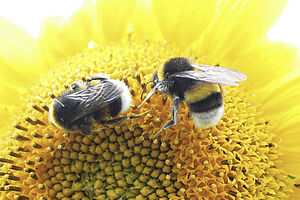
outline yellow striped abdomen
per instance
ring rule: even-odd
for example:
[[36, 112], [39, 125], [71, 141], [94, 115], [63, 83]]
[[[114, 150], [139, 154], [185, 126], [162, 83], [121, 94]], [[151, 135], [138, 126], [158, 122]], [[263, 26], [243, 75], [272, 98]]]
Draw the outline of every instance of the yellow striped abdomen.
[[207, 83], [198, 83], [191, 89], [185, 92], [185, 100], [189, 108], [192, 117], [195, 124], [198, 128], [204, 128], [213, 126], [218, 124], [222, 118], [224, 110], [222, 95], [219, 85], [215, 84]]
[[197, 84], [191, 89], [185, 92], [185, 95], [184, 95], [186, 103], [188, 104], [197, 102], [203, 99], [204, 99], [213, 93], [217, 93], [221, 92], [220, 88], [218, 84], [206, 83], [200, 82]]

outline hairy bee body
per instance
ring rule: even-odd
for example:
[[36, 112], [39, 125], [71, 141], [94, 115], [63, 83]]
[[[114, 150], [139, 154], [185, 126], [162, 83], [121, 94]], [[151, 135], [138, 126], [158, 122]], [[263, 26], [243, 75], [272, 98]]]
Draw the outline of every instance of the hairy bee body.
[[217, 125], [222, 118], [224, 110], [223, 99], [221, 91], [220, 86], [216, 84], [206, 83], [197, 83], [194, 87], [187, 91], [186, 91], [184, 99], [188, 106], [192, 117], [196, 126], [200, 128], [204, 128], [212, 126]]
[[[178, 96], [181, 101], [185, 101], [189, 107], [190, 113], [197, 127], [202, 128], [213, 126], [217, 124], [221, 120], [224, 110], [222, 93], [218, 84], [209, 83], [191, 79], [189, 78], [175, 78], [171, 76], [174, 72], [175, 73], [186, 71], [194, 70], [190, 63], [190, 61], [184, 58], [175, 58], [170, 60], [158, 69], [157, 76], [158, 80], [172, 81], [168, 88], [168, 91], [160, 91], [168, 94], [171, 96]], [[156, 77], [154, 74], [154, 80]]]
[[131, 98], [128, 87], [122, 82], [118, 80], [112, 79], [102, 74], [91, 78], [86, 81], [77, 81], [72, 84], [70, 88], [57, 97], [52, 103], [49, 110], [49, 118], [50, 122], [60, 129], [67, 130], [80, 130], [88, 134], [91, 125], [96, 121], [101, 122], [107, 122], [109, 119], [127, 111], [131, 104]]
[[226, 85], [237, 86], [237, 81], [242, 81], [246, 80], [246, 75], [238, 71], [227, 68], [204, 65], [198, 65], [191, 62], [187, 59], [182, 57], [177, 58], [173, 58], [167, 61], [164, 65], [160, 66], [150, 82], [154, 82], [154, 87], [148, 94], [144, 101], [139, 107], [143, 105], [154, 93], [157, 90], [170, 96], [173, 100], [173, 106], [172, 111], [173, 119], [168, 122], [163, 126], [162, 131], [177, 123], [178, 113], [178, 107], [181, 102], [185, 101], [189, 108], [190, 113], [194, 121], [195, 125], [199, 128], [204, 128], [217, 125], [222, 118], [224, 110], [223, 99], [220, 85], [222, 84]]

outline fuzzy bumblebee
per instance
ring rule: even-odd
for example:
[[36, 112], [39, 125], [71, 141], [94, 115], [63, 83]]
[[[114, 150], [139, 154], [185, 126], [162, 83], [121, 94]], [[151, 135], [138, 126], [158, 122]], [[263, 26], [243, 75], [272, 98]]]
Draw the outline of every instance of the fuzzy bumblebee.
[[[178, 111], [179, 105], [182, 101], [186, 101], [195, 124], [199, 128], [204, 128], [213, 126], [219, 123], [222, 118], [224, 110], [223, 99], [220, 85], [239, 86], [236, 82], [245, 81], [248, 77], [244, 74], [236, 70], [228, 68], [205, 65], [200, 65], [193, 63], [186, 58], [182, 57], [169, 59], [165, 64], [158, 68], [153, 77], [153, 80], [148, 82], [154, 82], [154, 87], [148, 94], [140, 106], [141, 107], [157, 90], [170, 96], [173, 100], [172, 113], [172, 120], [168, 121], [154, 137], [158, 135], [158, 133], [176, 124], [178, 120]], [[146, 85], [144, 89], [145, 91]], [[144, 90], [142, 94], [143, 96]]]
[[98, 74], [95, 76], [86, 80], [88, 81], [76, 81], [64, 92], [55, 99], [50, 106], [49, 113], [49, 118], [50, 122], [60, 129], [67, 130], [80, 130], [85, 133], [90, 133], [90, 126], [96, 121], [104, 124], [107, 123], [113, 123], [122, 121], [131, 118], [138, 117], [136, 116], [131, 116], [108, 120], [113, 117], [115, 117], [127, 111], [131, 104], [131, 98], [128, 87], [124, 83], [119, 80], [111, 79], [107, 74]]

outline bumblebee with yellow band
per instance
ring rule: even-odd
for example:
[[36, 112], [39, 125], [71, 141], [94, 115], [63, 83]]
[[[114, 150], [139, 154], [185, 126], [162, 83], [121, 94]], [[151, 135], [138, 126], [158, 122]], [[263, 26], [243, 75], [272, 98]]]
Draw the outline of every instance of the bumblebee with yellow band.
[[[169, 95], [173, 99], [172, 114], [172, 119], [165, 124], [163, 126], [155, 135], [154, 138], [163, 130], [165, 130], [178, 122], [178, 111], [179, 105], [182, 101], [186, 101], [195, 124], [199, 128], [204, 128], [216, 125], [222, 118], [224, 110], [223, 99], [220, 85], [238, 86], [237, 82], [245, 81], [248, 77], [244, 74], [236, 70], [228, 68], [205, 65], [200, 65], [193, 63], [186, 58], [182, 57], [169, 59], [165, 64], [158, 68], [157, 72], [153, 75], [153, 80], [148, 82], [154, 82], [154, 87], [148, 94], [140, 106], [140, 107], [158, 90], [162, 93]], [[141, 96], [142, 97], [147, 85], [146, 84], [144, 90]]]

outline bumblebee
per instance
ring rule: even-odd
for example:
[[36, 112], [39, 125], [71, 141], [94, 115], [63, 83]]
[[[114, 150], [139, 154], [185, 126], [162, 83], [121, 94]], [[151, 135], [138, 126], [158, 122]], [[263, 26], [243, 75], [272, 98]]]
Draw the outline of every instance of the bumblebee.
[[179, 104], [184, 100], [189, 108], [190, 114], [193, 119], [195, 125], [199, 128], [205, 128], [217, 125], [222, 118], [224, 110], [223, 99], [220, 85], [238, 86], [237, 82], [245, 81], [248, 77], [244, 74], [236, 70], [228, 68], [205, 65], [200, 65], [193, 63], [186, 58], [182, 57], [177, 57], [169, 60], [154, 73], [153, 80], [148, 82], [145, 86], [141, 96], [141, 99], [148, 83], [153, 82], [155, 87], [148, 93], [142, 104], [137, 107], [139, 108], [158, 90], [162, 93], [166, 94], [171, 97], [173, 101], [172, 110], [172, 119], [165, 124], [163, 126], [154, 137], [155, 137], [163, 130], [165, 130], [172, 126], [177, 124], [178, 118], [178, 110]]
[[109, 120], [109, 119], [127, 111], [131, 104], [131, 98], [128, 87], [124, 83], [119, 80], [111, 79], [107, 74], [97, 74], [95, 77], [89, 78], [85, 81], [75, 81], [73, 84], [54, 100], [50, 106], [49, 113], [49, 121], [58, 128], [65, 130], [80, 130], [84, 133], [89, 133], [91, 125], [96, 121], [103, 124], [116, 123], [125, 120], [137, 117], [139, 116], [128, 116]]

